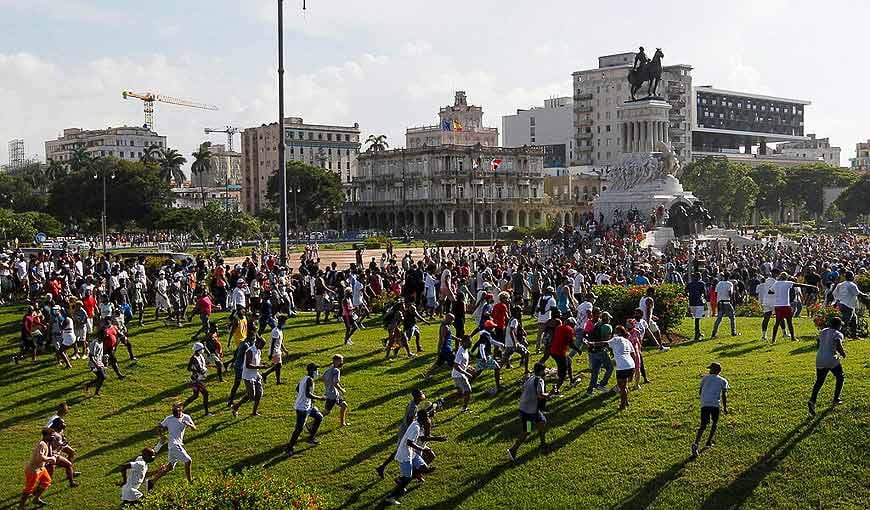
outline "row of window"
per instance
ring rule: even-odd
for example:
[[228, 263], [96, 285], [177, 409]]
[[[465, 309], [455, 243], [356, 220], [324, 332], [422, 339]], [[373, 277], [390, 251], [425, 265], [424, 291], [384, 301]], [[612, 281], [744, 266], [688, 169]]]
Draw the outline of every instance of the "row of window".
[[768, 103], [758, 103], [748, 99], [744, 102], [743, 100], [735, 100], [726, 97], [716, 98], [709, 98], [698, 96], [698, 104], [703, 105], [707, 105], [709, 100], [710, 106], [718, 106], [731, 108], [736, 107], [740, 109], [744, 108], [751, 110], [769, 111], [772, 113], [790, 113], [793, 115], [802, 115], [803, 109], [795, 105], [788, 105], [786, 104], [780, 105]]
[[[301, 140], [305, 139], [306, 132], [300, 131], [286, 130], [286, 139], [297, 139]], [[326, 141], [342, 141], [342, 135], [340, 134], [326, 133]], [[307, 140], [315, 140], [315, 132], [307, 132]], [[316, 132], [316, 140], [324, 140], [324, 133], [320, 132]], [[344, 134], [343, 136], [345, 142], [351, 142], [351, 134]], [[354, 134], [353, 139], [354, 142], [358, 141], [356, 135]], [[261, 140], [262, 136], [260, 136]]]

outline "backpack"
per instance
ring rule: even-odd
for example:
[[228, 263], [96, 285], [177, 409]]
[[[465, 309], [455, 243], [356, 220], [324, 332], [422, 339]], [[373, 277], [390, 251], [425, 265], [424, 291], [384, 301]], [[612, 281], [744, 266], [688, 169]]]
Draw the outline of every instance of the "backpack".
[[399, 301], [395, 301], [386, 307], [382, 316], [382, 322], [384, 329], [390, 330], [389, 329], [395, 318], [396, 312], [399, 305]]

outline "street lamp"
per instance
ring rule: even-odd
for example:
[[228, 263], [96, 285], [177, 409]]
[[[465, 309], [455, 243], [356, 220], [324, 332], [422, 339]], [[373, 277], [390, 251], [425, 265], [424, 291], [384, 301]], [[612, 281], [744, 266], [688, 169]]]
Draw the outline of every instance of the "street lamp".
[[[93, 176], [96, 181], [102, 174], [102, 197], [103, 203], [101, 219], [102, 240], [103, 252], [106, 253], [107, 249], [106, 241], [107, 233], [107, 215], [106, 211], [107, 207], [107, 181], [108, 171], [103, 170], [98, 174], [94, 174]], [[111, 180], [116, 177], [113, 171], [110, 176]]]
[[301, 185], [295, 184], [292, 189], [293, 194], [294, 216], [294, 225], [296, 233], [296, 242], [299, 243], [299, 227], [298, 220], [297, 197], [297, 193], [302, 192]]

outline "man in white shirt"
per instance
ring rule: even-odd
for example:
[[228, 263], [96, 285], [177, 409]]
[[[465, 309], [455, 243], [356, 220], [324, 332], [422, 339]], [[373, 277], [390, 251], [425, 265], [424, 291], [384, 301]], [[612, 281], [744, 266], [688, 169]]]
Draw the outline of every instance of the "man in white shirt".
[[122, 506], [134, 505], [140, 502], [144, 496], [140, 489], [146, 478], [148, 469], [148, 463], [152, 462], [157, 454], [150, 448], [144, 448], [139, 456], [133, 461], [118, 466], [114, 471], [120, 473], [122, 477], [121, 486], [121, 502]]
[[736, 322], [734, 308], [732, 301], [734, 292], [734, 284], [728, 280], [727, 275], [720, 275], [719, 280], [715, 288], [717, 303], [717, 318], [714, 325], [711, 338], [715, 338], [722, 319], [727, 315], [730, 322], [731, 332], [732, 336], [738, 336], [739, 334], [736, 329]]
[[458, 392], [458, 395], [462, 397], [463, 403], [462, 413], [469, 412], [468, 405], [472, 390], [469, 381], [473, 376], [469, 367], [469, 350], [471, 346], [471, 339], [465, 335], [461, 340], [460, 346], [457, 350], [455, 355], [453, 367], [451, 374]]
[[775, 343], [778, 329], [782, 328], [784, 332], [787, 325], [792, 342], [795, 338], [792, 316], [792, 310], [790, 296], [790, 292], [793, 286], [811, 288], [812, 286], [798, 283], [791, 281], [789, 276], [786, 272], [781, 272], [778, 278], [767, 292], [774, 295], [774, 313], [776, 319], [772, 335], [772, 342]]
[[756, 290], [756, 294], [763, 308], [762, 335], [762, 341], [766, 341], [766, 335], [770, 319], [772, 317], [774, 310], [774, 294], [770, 293], [769, 292], [776, 280], [771, 277], [769, 277], [757, 285]]
[[857, 331], [857, 318], [856, 311], [859, 305], [858, 300], [859, 296], [867, 298], [867, 294], [862, 293], [854, 281], [854, 273], [850, 271], [845, 271], [844, 276], [845, 280], [837, 285], [833, 291], [833, 297], [839, 308], [845, 328], [845, 332], [854, 337]]
[[242, 376], [246, 389], [246, 394], [237, 402], [232, 407], [232, 412], [233, 416], [237, 416], [239, 408], [249, 400], [253, 400], [252, 416], [259, 416], [258, 410], [259, 404], [263, 394], [263, 380], [258, 369], [266, 369], [269, 367], [261, 363], [261, 351], [265, 345], [265, 340], [258, 336], [254, 345], [250, 346], [245, 354], [244, 364], [242, 370]]
[[196, 431], [197, 429], [192, 418], [183, 412], [183, 405], [180, 401], [172, 405], [172, 414], [164, 419], [159, 425], [157, 430], [162, 440], [168, 432], [169, 438], [168, 463], [163, 465], [151, 478], [148, 482], [148, 490], [150, 491], [158, 480], [174, 469], [176, 464], [180, 462], [184, 464], [187, 481], [192, 482], [191, 471], [192, 459], [185, 450], [183, 441], [185, 432], [188, 427]]
[[583, 293], [585, 289], [585, 278], [581, 271], [577, 271], [573, 276], [573, 293], [576, 300], [581, 301]]
[[443, 440], [443, 438], [437, 438], [430, 436], [425, 432], [431, 428], [431, 422], [428, 409], [419, 409], [415, 421], [409, 425], [400, 441], [396, 452], [395, 459], [399, 464], [400, 472], [396, 487], [392, 493], [384, 502], [389, 505], [400, 505], [398, 498], [406, 492], [405, 488], [411, 481], [415, 475], [419, 476], [427, 473], [431, 470], [422, 457], [422, 453], [429, 449], [425, 442], [431, 440]]

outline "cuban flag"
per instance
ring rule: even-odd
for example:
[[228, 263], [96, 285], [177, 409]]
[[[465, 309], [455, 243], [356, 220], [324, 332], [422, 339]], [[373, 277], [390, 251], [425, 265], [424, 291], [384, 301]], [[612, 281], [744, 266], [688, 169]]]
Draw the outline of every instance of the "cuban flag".
[[444, 131], [452, 131], [452, 124], [450, 120], [445, 119], [442, 123], [441, 129]]
[[492, 159], [490, 163], [491, 165], [491, 169], [492, 171], [496, 171], [500, 165], [501, 165], [502, 161], [501, 159]]

